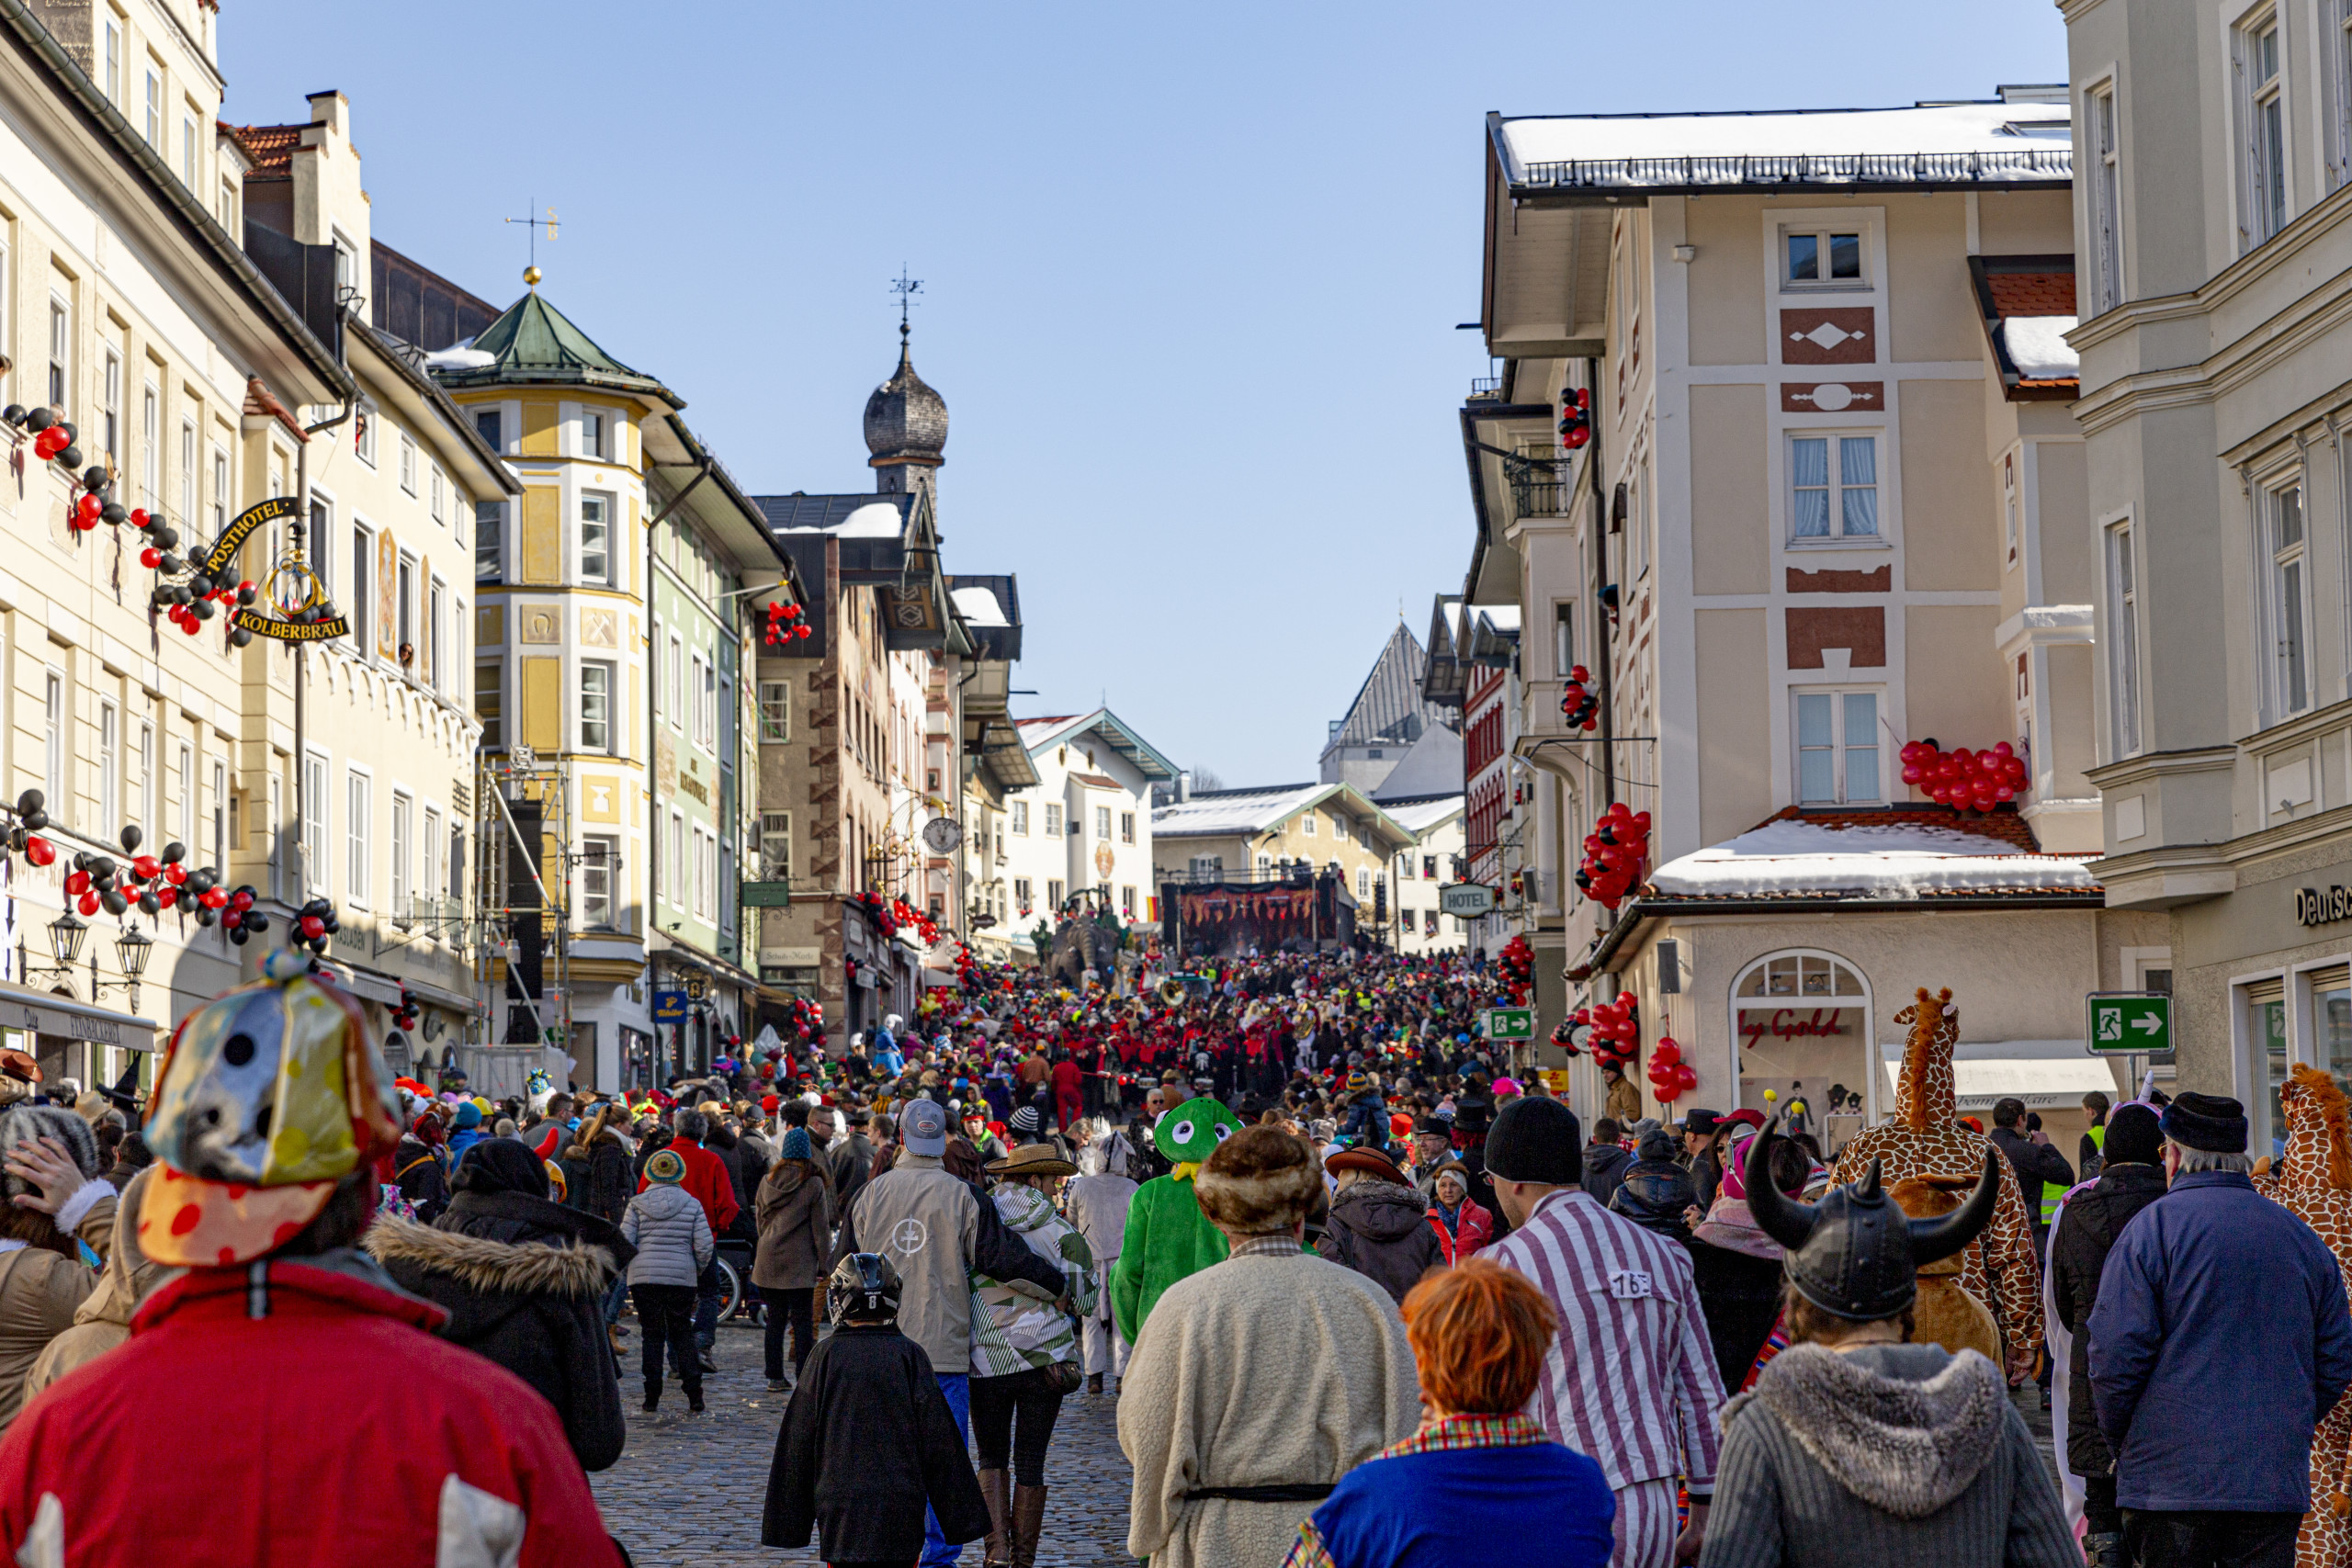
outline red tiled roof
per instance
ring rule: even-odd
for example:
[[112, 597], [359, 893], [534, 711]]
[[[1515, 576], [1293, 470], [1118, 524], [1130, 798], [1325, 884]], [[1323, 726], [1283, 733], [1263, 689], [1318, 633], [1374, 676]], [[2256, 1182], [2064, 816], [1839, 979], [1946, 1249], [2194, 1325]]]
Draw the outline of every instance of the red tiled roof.
[[304, 124], [238, 127], [222, 122], [223, 126], [241, 146], [253, 168], [253, 173], [266, 176], [289, 173], [293, 152], [300, 145], [302, 133], [311, 127]]
[[1953, 808], [1929, 803], [1901, 807], [1830, 812], [1787, 807], [1756, 826], [1760, 827], [1773, 821], [1800, 820], [1835, 830], [1869, 826], [1935, 827], [2001, 840], [2028, 854], [2043, 852], [2029, 824], [2010, 807], [1998, 807], [1989, 815], [1964, 814]]
[[2075, 281], [2072, 273], [2046, 272], [1993, 273], [1987, 278], [1998, 316], [2072, 316], [2077, 314]]

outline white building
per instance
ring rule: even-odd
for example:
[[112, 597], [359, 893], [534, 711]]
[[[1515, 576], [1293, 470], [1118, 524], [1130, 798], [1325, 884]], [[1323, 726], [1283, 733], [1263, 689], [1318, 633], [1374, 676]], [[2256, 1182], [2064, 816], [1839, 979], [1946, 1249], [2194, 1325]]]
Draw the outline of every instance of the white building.
[[1440, 916], [1439, 889], [1458, 879], [1456, 868], [1465, 857], [1465, 795], [1458, 789], [1450, 794], [1411, 798], [1375, 797], [1390, 818], [1414, 836], [1414, 842], [1396, 855], [1393, 877], [1391, 942], [1397, 952], [1411, 954], [1463, 950], [1467, 928], [1462, 919]]
[[1014, 952], [1021, 951], [1022, 938], [1080, 890], [1097, 889], [1124, 921], [1154, 919], [1151, 787], [1176, 780], [1177, 766], [1105, 707], [1089, 714], [1020, 720], [1019, 735], [1039, 781], [1012, 793], [1006, 800], [1006, 877], [1010, 884]]

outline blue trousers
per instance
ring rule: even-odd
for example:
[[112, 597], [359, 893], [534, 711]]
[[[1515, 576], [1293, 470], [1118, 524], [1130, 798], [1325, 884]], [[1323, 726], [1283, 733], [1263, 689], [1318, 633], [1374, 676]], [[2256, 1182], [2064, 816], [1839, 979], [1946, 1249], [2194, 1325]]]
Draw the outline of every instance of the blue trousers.
[[[922, 1568], [944, 1568], [958, 1562], [963, 1546], [946, 1544], [936, 1514], [926, 1505], [925, 1544], [921, 1560]], [[968, 1444], [969, 1402], [967, 1374], [935, 1374], [940, 1390], [946, 1399], [960, 1438]]]

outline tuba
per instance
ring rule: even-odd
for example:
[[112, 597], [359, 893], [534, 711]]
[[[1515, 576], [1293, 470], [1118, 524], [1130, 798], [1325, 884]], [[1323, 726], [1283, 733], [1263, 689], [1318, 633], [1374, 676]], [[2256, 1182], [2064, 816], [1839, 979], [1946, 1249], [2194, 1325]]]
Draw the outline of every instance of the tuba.
[[1164, 1006], [1171, 1008], [1181, 1006], [1185, 999], [1186, 992], [1181, 981], [1172, 976], [1162, 981], [1158, 988], [1158, 994]]

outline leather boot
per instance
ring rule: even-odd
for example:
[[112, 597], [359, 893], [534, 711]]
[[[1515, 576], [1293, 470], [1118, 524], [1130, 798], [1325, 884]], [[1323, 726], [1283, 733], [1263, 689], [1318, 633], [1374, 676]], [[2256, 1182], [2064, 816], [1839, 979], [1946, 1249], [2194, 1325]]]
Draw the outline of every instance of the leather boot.
[[2099, 1532], [2087, 1534], [2083, 1541], [2088, 1568], [2127, 1568], [2122, 1537], [2120, 1532]]
[[1011, 1512], [1010, 1472], [1003, 1469], [982, 1469], [976, 1472], [990, 1515], [990, 1529], [984, 1544], [983, 1568], [1009, 1568], [1011, 1548]]
[[1041, 1485], [1034, 1486], [1023, 1484], [1013, 1488], [1012, 1513], [1012, 1568], [1034, 1568], [1040, 1541], [1043, 1517], [1048, 1489]]

